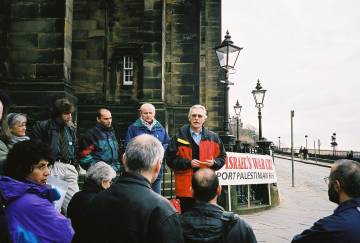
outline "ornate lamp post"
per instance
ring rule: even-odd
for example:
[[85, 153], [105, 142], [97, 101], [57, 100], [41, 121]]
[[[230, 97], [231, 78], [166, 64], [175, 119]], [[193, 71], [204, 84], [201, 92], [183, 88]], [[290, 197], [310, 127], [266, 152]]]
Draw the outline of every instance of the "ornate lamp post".
[[270, 154], [270, 144], [273, 142], [267, 140], [263, 138], [262, 133], [262, 121], [261, 108], [265, 105], [263, 104], [266, 91], [267, 90], [263, 89], [261, 85], [259, 79], [255, 88], [252, 92], [255, 102], [255, 107], [259, 108], [258, 109], [259, 129], [259, 141], [257, 141], [257, 143], [261, 149], [261, 152], [265, 154]]
[[305, 135], [305, 139], [306, 143], [305, 147], [307, 150], [308, 143], [308, 139], [307, 141], [308, 135]]
[[238, 99], [237, 101], [234, 107], [233, 107], [235, 112], [236, 118], [236, 139], [239, 140], [239, 126], [240, 114], [242, 107], [239, 103]]
[[240, 115], [242, 106], [240, 105], [238, 99], [237, 101], [234, 107], [233, 107], [235, 112], [236, 118], [236, 145], [235, 147], [237, 152], [240, 152], [241, 149], [240, 142], [239, 128]]
[[336, 153], [336, 146], [338, 145], [336, 141], [336, 133], [334, 132], [331, 137], [331, 143], [330, 143], [333, 149], [333, 157], [335, 157]]
[[252, 91], [256, 105], [254, 106], [258, 108], [259, 130], [259, 140], [261, 140], [263, 139], [262, 134], [262, 125], [261, 121], [262, 117], [261, 113], [261, 109], [264, 105], [263, 104], [266, 91], [262, 87], [259, 80], [258, 80], [255, 88], [256, 89]]
[[224, 124], [223, 126], [224, 134], [222, 137], [225, 146], [227, 145], [229, 150], [234, 144], [234, 138], [229, 132], [229, 108], [228, 99], [229, 85], [234, 84], [229, 81], [229, 69], [234, 69], [238, 56], [240, 52], [243, 48], [234, 45], [230, 35], [228, 30], [222, 43], [218, 46], [214, 48], [219, 62], [219, 66], [225, 71], [225, 81], [220, 81], [225, 83], [224, 90]]

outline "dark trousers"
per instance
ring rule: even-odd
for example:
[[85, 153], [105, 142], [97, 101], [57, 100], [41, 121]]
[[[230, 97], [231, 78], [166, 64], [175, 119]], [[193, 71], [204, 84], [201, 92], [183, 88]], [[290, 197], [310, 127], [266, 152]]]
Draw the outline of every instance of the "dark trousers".
[[195, 203], [195, 199], [192, 197], [176, 197], [180, 200], [181, 212], [182, 213], [183, 213], [187, 211], [193, 207]]

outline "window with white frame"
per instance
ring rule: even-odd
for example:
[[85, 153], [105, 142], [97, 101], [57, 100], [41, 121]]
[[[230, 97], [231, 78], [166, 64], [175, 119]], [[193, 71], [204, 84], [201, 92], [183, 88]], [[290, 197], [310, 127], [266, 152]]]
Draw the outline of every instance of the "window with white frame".
[[134, 58], [131, 56], [124, 56], [123, 59], [123, 85], [133, 85], [134, 77]]

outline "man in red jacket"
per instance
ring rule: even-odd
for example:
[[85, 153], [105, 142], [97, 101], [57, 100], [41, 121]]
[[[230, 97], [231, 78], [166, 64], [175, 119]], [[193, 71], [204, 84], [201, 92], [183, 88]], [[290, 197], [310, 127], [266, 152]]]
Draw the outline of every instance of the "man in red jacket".
[[219, 170], [225, 163], [226, 152], [222, 142], [217, 134], [203, 127], [203, 125], [207, 117], [205, 106], [199, 105], [193, 105], [190, 109], [188, 114], [189, 124], [182, 126], [177, 133], [172, 139], [167, 150], [167, 165], [174, 171], [175, 177], [175, 185], [176, 197], [180, 199], [181, 209], [183, 213], [193, 206], [195, 200], [192, 198], [191, 183], [191, 179], [194, 171], [198, 170], [200, 168], [210, 168], [214, 170]]

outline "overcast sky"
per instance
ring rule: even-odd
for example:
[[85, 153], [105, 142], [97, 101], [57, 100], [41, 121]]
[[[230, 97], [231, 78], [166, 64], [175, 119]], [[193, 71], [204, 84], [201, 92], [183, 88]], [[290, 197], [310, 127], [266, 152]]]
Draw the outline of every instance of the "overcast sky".
[[258, 78], [266, 92], [263, 111], [263, 136], [272, 141], [278, 146], [278, 137], [281, 136], [281, 146], [290, 146], [290, 110], [295, 110], [294, 125], [294, 147], [305, 146], [305, 135], [308, 135], [308, 147], [313, 148], [314, 140], [320, 139], [322, 149], [330, 149], [331, 135], [336, 131], [339, 150], [351, 150], [360, 151], [360, 1], [355, 0], [222, 0], [222, 27], [223, 37], [228, 28], [234, 44], [244, 48], [241, 52], [236, 67], [236, 73], [230, 76], [230, 80], [236, 84], [230, 88], [230, 103], [232, 113], [237, 98], [243, 107], [241, 115], [243, 123], [258, 126], [257, 110], [251, 92], [255, 87]]

